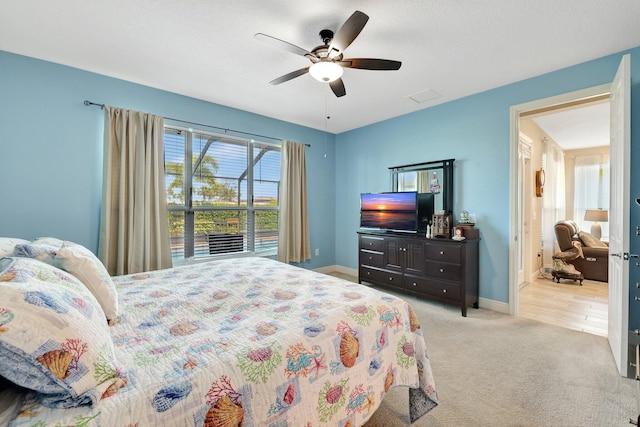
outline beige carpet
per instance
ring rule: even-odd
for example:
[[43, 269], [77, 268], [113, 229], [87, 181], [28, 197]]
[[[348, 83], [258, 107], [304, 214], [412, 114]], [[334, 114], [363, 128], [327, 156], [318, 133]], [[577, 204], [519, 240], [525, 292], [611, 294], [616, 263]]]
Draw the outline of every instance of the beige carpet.
[[[562, 328], [483, 309], [469, 309], [468, 317], [463, 318], [458, 307], [421, 300], [404, 294], [397, 294], [410, 302], [420, 318], [435, 379], [440, 405], [412, 425], [421, 426], [624, 426], [635, 413], [634, 381], [618, 375], [606, 338]], [[395, 388], [388, 393], [378, 410], [364, 426], [368, 427], [408, 426], [408, 388]]]

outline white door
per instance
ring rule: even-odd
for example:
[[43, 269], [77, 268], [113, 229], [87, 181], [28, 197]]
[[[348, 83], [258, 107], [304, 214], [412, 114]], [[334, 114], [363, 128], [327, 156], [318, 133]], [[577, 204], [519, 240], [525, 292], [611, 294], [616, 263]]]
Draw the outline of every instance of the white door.
[[629, 231], [630, 163], [629, 159], [630, 151], [630, 55], [624, 55], [614, 80], [611, 86], [611, 129], [610, 163], [611, 183], [609, 220], [610, 229], [609, 270], [608, 338], [613, 355], [620, 374], [627, 376], [628, 356], [627, 350], [628, 342], [629, 286], [629, 264], [627, 258], [629, 247]]

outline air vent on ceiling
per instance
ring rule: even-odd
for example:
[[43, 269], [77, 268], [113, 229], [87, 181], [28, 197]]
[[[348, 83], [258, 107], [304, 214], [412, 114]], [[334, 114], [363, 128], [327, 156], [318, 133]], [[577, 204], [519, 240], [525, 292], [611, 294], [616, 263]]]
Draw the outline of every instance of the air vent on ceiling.
[[441, 97], [442, 96], [433, 90], [429, 89], [409, 96], [410, 100], [411, 99], [417, 103], [422, 103], [436, 99]]

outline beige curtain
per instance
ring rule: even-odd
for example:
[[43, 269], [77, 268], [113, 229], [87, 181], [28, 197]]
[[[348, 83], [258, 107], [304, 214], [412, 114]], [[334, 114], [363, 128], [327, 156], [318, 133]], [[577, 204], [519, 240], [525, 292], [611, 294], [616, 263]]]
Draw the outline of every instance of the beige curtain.
[[566, 206], [565, 185], [565, 170], [564, 151], [553, 141], [545, 137], [542, 142], [544, 147], [543, 160], [543, 165], [545, 178], [544, 189], [542, 196], [542, 239], [544, 267], [548, 268], [552, 268], [552, 257], [559, 249], [556, 242], [555, 227], [556, 222], [566, 219], [565, 204]]
[[430, 186], [431, 179], [429, 170], [421, 170], [417, 172], [417, 193], [431, 193]]
[[105, 106], [103, 188], [99, 246], [99, 257], [111, 275], [119, 275], [172, 267], [165, 190], [163, 127], [163, 118], [159, 116]]
[[284, 262], [301, 262], [311, 259], [308, 218], [306, 175], [306, 161], [304, 144], [283, 140], [281, 151], [281, 167], [279, 200], [280, 204], [278, 250], [278, 260]]

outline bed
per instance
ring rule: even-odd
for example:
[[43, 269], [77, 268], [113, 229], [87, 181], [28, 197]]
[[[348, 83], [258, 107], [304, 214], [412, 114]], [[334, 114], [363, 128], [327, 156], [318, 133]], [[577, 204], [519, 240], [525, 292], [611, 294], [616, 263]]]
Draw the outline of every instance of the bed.
[[[274, 426], [360, 426], [369, 419], [391, 387], [406, 386], [410, 395], [410, 417], [412, 422], [437, 405], [437, 395], [423, 335], [415, 312], [405, 300], [358, 284], [264, 258], [249, 257], [198, 263], [165, 270], [108, 278], [87, 250], [69, 242], [42, 240], [21, 245], [11, 256], [0, 259], [0, 353], [0, 374], [20, 386], [5, 390], [6, 402], [12, 402], [0, 415], [12, 426]], [[79, 268], [82, 256], [91, 261]]]

